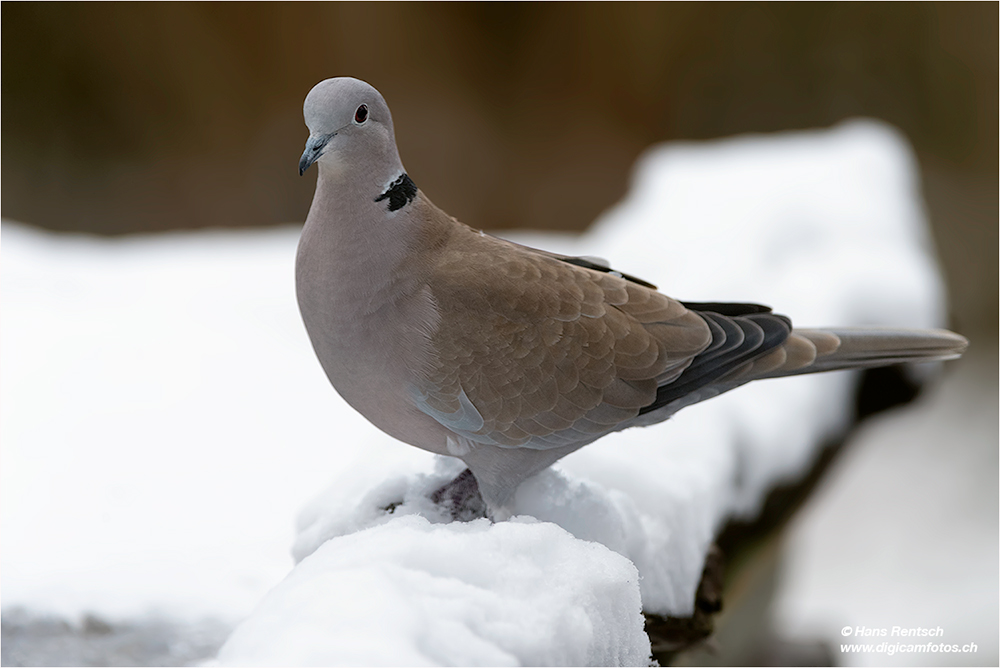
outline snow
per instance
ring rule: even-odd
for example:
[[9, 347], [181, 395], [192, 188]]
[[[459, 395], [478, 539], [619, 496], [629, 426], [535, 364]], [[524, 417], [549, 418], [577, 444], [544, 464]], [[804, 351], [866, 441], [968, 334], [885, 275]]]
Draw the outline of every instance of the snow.
[[294, 514], [329, 473], [349, 464], [354, 452], [335, 449], [338, 429], [363, 443], [368, 424], [339, 403], [315, 362], [296, 309], [291, 278], [297, 229], [244, 233], [206, 232], [113, 240], [51, 235], [6, 222], [2, 225], [0, 393], [3, 607], [19, 605], [72, 618], [90, 611], [113, 620], [154, 612], [181, 617], [217, 616], [233, 622], [246, 615], [266, 591], [289, 570]]
[[[770, 487], [803, 474], [823, 441], [850, 423], [852, 375], [828, 374], [754, 384], [684, 410], [667, 423], [612, 435], [562, 460], [518, 489], [515, 522], [449, 524], [425, 497], [462, 467], [393, 441], [350, 410], [329, 387], [314, 357], [296, 311], [291, 274], [297, 230], [183, 233], [115, 240], [45, 234], [4, 220], [0, 336], [0, 472], [3, 609], [22, 608], [74, 618], [89, 612], [114, 620], [158, 614], [180, 619], [215, 618], [241, 623], [218, 658], [224, 663], [548, 664], [643, 663], [650, 652], [638, 611], [689, 615], [706, 551], [715, 533], [730, 516], [753, 516]], [[516, 240], [558, 251], [608, 257], [616, 268], [657, 283], [670, 295], [690, 301], [744, 300], [770, 304], [802, 326], [872, 324], [939, 326], [944, 313], [943, 292], [930, 248], [913, 155], [894, 129], [858, 120], [827, 130], [654, 147], [639, 161], [630, 194], [583, 235], [518, 234]]]
[[[941, 381], [903, 410], [879, 415], [863, 424], [786, 533], [785, 568], [775, 597], [774, 626], [785, 636], [800, 640], [823, 638], [833, 650], [837, 666], [996, 665], [1000, 656], [1000, 626], [998, 554], [998, 426], [997, 349], [982, 340], [974, 340], [967, 354], [953, 366]], [[874, 652], [881, 640], [906, 645], [928, 640], [962, 648], [975, 644], [975, 652]], [[943, 629], [941, 637], [915, 639], [891, 635], [893, 627]], [[856, 636], [856, 628], [886, 629], [886, 637]], [[869, 651], [844, 651], [850, 643], [870, 644]], [[845, 626], [852, 630], [847, 637], [841, 632]]]
[[220, 652], [219, 661], [225, 665], [398, 665], [403, 657], [408, 665], [639, 665], [647, 664], [651, 646], [644, 632], [636, 569], [628, 560], [600, 544], [578, 540], [556, 525], [522, 517], [493, 526], [485, 519], [467, 523], [434, 524], [419, 516], [409, 515], [325, 542], [264, 598], [252, 617], [240, 626]]

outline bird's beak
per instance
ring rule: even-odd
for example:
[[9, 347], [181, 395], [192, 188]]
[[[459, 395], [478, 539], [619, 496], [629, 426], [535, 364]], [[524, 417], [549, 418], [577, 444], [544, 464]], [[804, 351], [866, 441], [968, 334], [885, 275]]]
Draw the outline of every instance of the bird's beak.
[[300, 176], [321, 156], [324, 148], [336, 133], [319, 136], [310, 136], [307, 141], [305, 149], [299, 161], [299, 172]]

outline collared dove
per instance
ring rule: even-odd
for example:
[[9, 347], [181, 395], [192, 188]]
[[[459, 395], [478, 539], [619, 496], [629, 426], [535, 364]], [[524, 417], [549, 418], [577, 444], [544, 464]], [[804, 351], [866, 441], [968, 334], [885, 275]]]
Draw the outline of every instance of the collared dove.
[[505, 241], [464, 225], [435, 206], [405, 172], [397, 150], [390, 110], [377, 90], [363, 81], [347, 77], [322, 80], [306, 96], [303, 116], [310, 132], [299, 166], [300, 175], [315, 162], [319, 171], [316, 189], [297, 251], [296, 280], [299, 307], [312, 344], [331, 383], [347, 402], [380, 429], [399, 440], [431, 452], [460, 458], [469, 467], [493, 520], [509, 518], [512, 495], [520, 483], [566, 455], [614, 431], [661, 422], [680, 409], [754, 380], [839, 369], [863, 368], [957, 358], [968, 341], [949, 331], [870, 328], [793, 329], [789, 318], [756, 304], [684, 303], [663, 295], [652, 285], [589, 259], [563, 256]]

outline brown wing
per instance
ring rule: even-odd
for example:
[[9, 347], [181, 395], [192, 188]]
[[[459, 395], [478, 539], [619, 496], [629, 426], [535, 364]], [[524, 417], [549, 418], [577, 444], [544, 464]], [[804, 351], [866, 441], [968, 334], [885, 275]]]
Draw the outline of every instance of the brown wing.
[[637, 416], [642, 408], [656, 401], [657, 387], [676, 378], [713, 339], [706, 320], [663, 294], [610, 273], [581, 267], [462, 227], [437, 254], [428, 284], [441, 316], [431, 340], [431, 352], [414, 396], [419, 407], [456, 433], [477, 442], [538, 448], [588, 441]]

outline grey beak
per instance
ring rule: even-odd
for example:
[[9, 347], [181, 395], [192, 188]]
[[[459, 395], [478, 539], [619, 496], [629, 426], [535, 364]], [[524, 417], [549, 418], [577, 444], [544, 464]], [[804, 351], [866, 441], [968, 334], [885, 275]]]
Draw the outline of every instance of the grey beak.
[[317, 137], [311, 136], [307, 139], [305, 150], [300, 159], [299, 164], [299, 172], [300, 176], [321, 156], [324, 148], [336, 133]]

